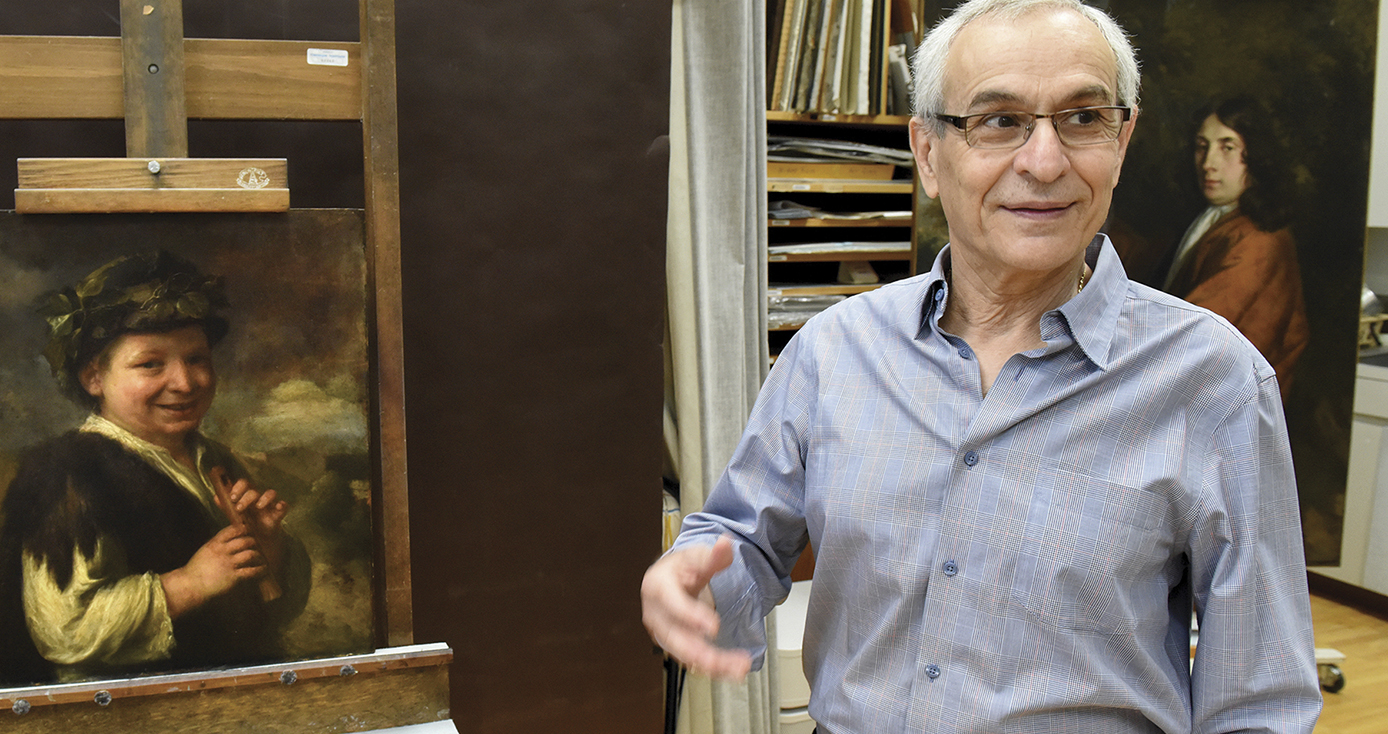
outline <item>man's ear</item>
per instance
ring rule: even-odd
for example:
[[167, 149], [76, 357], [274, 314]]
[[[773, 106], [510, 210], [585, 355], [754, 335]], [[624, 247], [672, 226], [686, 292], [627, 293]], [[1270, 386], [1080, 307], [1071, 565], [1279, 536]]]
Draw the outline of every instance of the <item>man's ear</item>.
[[921, 181], [922, 190], [932, 199], [938, 196], [939, 186], [932, 158], [939, 141], [934, 128], [934, 124], [913, 116], [909, 123], [910, 144]]
[[78, 374], [80, 383], [86, 392], [92, 396], [98, 398], [102, 397], [102, 383], [101, 376], [102, 372], [98, 364], [98, 360], [93, 359]]

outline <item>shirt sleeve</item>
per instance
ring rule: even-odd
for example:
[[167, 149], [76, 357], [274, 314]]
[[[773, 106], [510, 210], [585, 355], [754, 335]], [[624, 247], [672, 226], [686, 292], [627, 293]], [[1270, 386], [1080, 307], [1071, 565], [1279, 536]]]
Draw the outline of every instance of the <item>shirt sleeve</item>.
[[1318, 685], [1297, 492], [1280, 396], [1275, 380], [1268, 374], [1259, 381], [1257, 397], [1234, 410], [1215, 433], [1205, 470], [1206, 506], [1201, 509], [1190, 539], [1191, 574], [1200, 635], [1192, 671], [1193, 733], [1244, 731], [1311, 733], [1322, 701]]
[[26, 552], [23, 558], [23, 598], [27, 624], [37, 649], [42, 656], [60, 666], [122, 665], [168, 658], [174, 646], [173, 628], [159, 576], [154, 573], [131, 575], [127, 573], [124, 553], [109, 536], [100, 536], [91, 558], [74, 548], [72, 576], [67, 588], [60, 588], [42, 559]]
[[725, 534], [733, 539], [734, 561], [730, 567], [713, 577], [710, 586], [720, 618], [719, 646], [743, 648], [752, 653], [754, 670], [762, 666], [767, 646], [764, 617], [790, 593], [790, 572], [807, 543], [804, 506], [805, 460], [809, 440], [808, 427], [817, 389], [815, 374], [805, 346], [812, 324], [796, 335], [778, 358], [754, 406], [746, 428], [723, 475], [708, 496], [702, 510], [686, 517], [672, 550], [696, 544], [711, 544]]

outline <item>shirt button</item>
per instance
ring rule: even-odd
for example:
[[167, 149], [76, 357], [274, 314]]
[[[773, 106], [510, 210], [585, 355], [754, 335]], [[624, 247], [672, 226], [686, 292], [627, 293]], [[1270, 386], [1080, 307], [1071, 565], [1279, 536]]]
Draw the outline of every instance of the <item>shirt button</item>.
[[944, 297], [943, 289], [937, 289], [934, 294], [934, 300], [937, 302], [941, 301]]
[[930, 664], [925, 667], [926, 676], [933, 680], [936, 679], [941, 675], [941, 671], [940, 667], [934, 664]]
[[979, 455], [974, 451], [971, 450], [966, 452], [963, 459], [965, 464], [970, 467], [976, 466], [979, 461]]
[[971, 349], [966, 346], [959, 349], [958, 353], [960, 357], [966, 359], [970, 359], [972, 355]]
[[955, 576], [958, 572], [958, 566], [956, 562], [950, 559], [943, 564], [943, 571], [946, 576], [951, 577]]

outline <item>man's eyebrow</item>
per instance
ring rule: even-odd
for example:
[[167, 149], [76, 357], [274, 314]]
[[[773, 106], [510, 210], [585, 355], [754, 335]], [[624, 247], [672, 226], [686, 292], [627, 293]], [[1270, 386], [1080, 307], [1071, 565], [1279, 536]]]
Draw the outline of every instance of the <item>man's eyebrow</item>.
[[[975, 95], [970, 102], [968, 110], [977, 110], [981, 108], [996, 108], [1005, 106], [1012, 110], [1021, 111], [1020, 106], [1026, 103], [1018, 94], [1002, 90], [984, 90]], [[1096, 84], [1076, 90], [1070, 94], [1058, 109], [1063, 109], [1097, 103], [1110, 104], [1113, 99], [1112, 91], [1103, 85]]]
[[1086, 103], [1101, 102], [1105, 104], [1110, 104], [1114, 103], [1114, 96], [1111, 90], [1104, 86], [1096, 84], [1076, 91], [1067, 100], [1067, 105], [1072, 105], [1078, 103]]
[[968, 106], [969, 111], [976, 110], [980, 108], [995, 108], [1001, 106], [1009, 106], [1014, 109], [1022, 103], [1022, 99], [1014, 93], [998, 90], [984, 90], [973, 97]]
[[1197, 134], [1197, 142], [1216, 143], [1228, 143], [1241, 144], [1241, 137], [1226, 135], [1213, 138], [1209, 138], [1201, 134]]

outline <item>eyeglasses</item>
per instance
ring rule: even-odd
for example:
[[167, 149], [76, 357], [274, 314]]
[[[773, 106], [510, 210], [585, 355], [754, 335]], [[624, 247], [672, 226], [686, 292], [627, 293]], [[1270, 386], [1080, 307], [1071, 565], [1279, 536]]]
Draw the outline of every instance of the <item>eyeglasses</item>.
[[1060, 141], [1067, 146], [1081, 146], [1101, 144], [1116, 140], [1124, 125], [1131, 117], [1131, 108], [1122, 106], [1095, 106], [1063, 110], [1048, 114], [1040, 114], [1006, 111], [980, 113], [961, 116], [934, 114], [935, 119], [949, 123], [961, 131], [970, 147], [986, 149], [1008, 149], [1020, 147], [1029, 139], [1039, 119], [1050, 118]]

